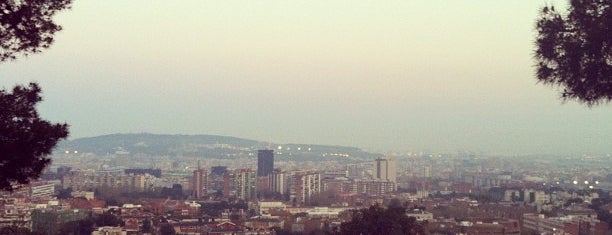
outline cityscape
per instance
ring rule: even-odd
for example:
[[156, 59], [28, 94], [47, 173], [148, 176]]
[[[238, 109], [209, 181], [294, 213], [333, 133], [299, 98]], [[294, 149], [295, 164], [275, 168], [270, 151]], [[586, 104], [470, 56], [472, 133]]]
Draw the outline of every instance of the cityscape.
[[476, 1], [389, 0], [219, 1], [79, 0], [1, 0], [0, 5], [0, 235], [612, 235], [612, 0]]
[[[218, 141], [208, 156], [172, 155], [149, 155], [144, 148], [136, 152], [127, 152], [125, 146], [107, 146], [117, 151], [101, 155], [81, 150], [72, 143], [62, 144], [52, 156], [53, 162], [40, 179], [12, 193], [2, 195], [1, 225], [20, 224], [42, 234], [57, 234], [69, 222], [84, 219], [92, 215], [110, 215], [122, 222], [113, 225], [96, 227], [91, 234], [163, 234], [169, 228], [177, 234], [325, 234], [339, 231], [341, 224], [349, 221], [355, 210], [376, 205], [399, 205], [407, 208], [406, 215], [415, 218], [429, 234], [607, 234], [611, 220], [612, 200], [610, 194], [612, 187], [611, 161], [609, 156], [560, 157], [556, 156], [489, 156], [472, 153], [441, 154], [437, 153], [407, 153], [390, 155], [340, 152], [347, 147], [319, 146], [324, 152], [311, 145], [304, 144], [276, 145], [261, 149], [258, 142], [252, 148]], [[155, 134], [139, 134], [141, 146]], [[190, 144], [184, 144], [182, 148], [193, 150]], [[211, 148], [202, 143], [199, 148]], [[114, 135], [118, 139], [126, 135]], [[105, 149], [101, 143], [97, 149]]]

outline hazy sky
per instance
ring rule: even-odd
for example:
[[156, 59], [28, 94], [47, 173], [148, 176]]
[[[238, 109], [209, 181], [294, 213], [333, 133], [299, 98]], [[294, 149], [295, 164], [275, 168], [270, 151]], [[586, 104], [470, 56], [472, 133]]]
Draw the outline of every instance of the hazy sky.
[[[43, 88], [45, 101], [39, 106], [42, 117], [71, 124], [71, 138], [117, 133], [140, 132], [179, 134], [217, 134], [283, 143], [307, 143], [357, 146], [374, 151], [431, 151], [451, 153], [464, 150], [508, 154], [544, 153], [563, 154], [612, 154], [612, 103], [591, 109], [571, 102], [563, 105], [556, 90], [535, 82], [532, 57], [535, 18], [544, 1], [523, 0], [519, 1], [436, 1], [432, 0], [412, 1], [230, 1], [105, 1], [77, 0], [71, 10], [62, 13], [56, 18], [65, 29], [58, 33], [53, 47], [41, 54], [0, 65], [0, 87], [9, 88], [18, 83], [39, 82]], [[558, 5], [566, 1], [551, 1]]]

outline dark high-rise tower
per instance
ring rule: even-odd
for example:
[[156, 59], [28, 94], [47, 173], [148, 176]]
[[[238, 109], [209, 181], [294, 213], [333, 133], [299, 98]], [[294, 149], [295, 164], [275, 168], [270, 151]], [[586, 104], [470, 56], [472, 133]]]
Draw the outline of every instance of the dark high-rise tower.
[[273, 150], [258, 150], [258, 161], [257, 176], [267, 176], [271, 175], [274, 169], [274, 155]]

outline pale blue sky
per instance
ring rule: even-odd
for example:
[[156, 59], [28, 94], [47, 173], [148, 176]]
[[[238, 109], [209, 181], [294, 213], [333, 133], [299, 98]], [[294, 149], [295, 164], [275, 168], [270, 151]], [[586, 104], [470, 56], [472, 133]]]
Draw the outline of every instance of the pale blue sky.
[[[612, 153], [612, 106], [606, 105], [590, 109], [574, 103], [563, 104], [554, 89], [535, 83], [532, 57], [535, 18], [544, 1], [523, 0], [519, 1], [271, 1], [105, 1], [77, 0], [71, 10], [61, 13], [58, 19], [65, 29], [56, 35], [56, 43], [44, 53], [0, 65], [0, 86], [8, 88], [17, 83], [39, 82], [43, 88], [45, 100], [40, 106], [41, 115], [49, 119], [71, 124], [71, 138], [117, 133], [137, 132], [227, 135], [283, 143], [292, 142], [356, 146], [375, 151], [420, 151], [453, 152], [465, 150], [507, 154], [543, 153], [600, 154]], [[566, 1], [551, 1], [560, 5]]]

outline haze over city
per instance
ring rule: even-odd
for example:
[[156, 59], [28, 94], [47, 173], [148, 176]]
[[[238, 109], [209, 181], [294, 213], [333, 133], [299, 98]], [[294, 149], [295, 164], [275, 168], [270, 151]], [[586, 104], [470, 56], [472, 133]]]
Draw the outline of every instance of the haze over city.
[[[436, 151], [440, 152], [481, 151], [493, 154], [612, 154], [612, 125], [610, 104], [589, 108], [573, 102], [563, 103], [557, 91], [535, 81], [533, 57], [534, 24], [539, 9], [549, 1], [334, 1], [281, 2], [209, 1], [76, 1], [71, 10], [60, 13], [56, 20], [64, 28], [55, 37], [55, 45], [41, 53], [0, 65], [0, 86], [7, 89], [18, 83], [38, 82], [42, 86], [44, 99], [39, 108], [42, 118], [70, 124], [70, 139], [114, 133], [143, 132], [181, 134], [215, 134], [282, 143], [305, 143], [356, 146], [372, 151]], [[565, 1], [550, 1], [564, 9]]]

